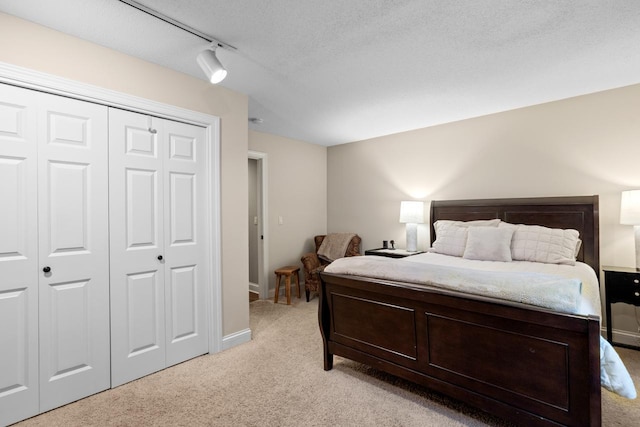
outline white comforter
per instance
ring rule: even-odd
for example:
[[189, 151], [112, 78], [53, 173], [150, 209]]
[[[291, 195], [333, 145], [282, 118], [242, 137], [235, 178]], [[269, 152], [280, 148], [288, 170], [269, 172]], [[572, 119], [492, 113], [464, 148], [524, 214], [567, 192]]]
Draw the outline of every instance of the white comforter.
[[555, 275], [515, 271], [491, 271], [414, 262], [408, 263], [398, 259], [364, 256], [366, 257], [342, 258], [327, 266], [325, 271], [330, 272], [427, 285], [469, 294], [489, 297], [547, 308], [560, 312], [574, 314], [581, 305], [581, 280], [574, 278], [566, 278]]
[[[510, 262], [477, 261], [433, 253], [424, 253], [400, 259], [393, 259], [373, 256], [341, 258], [326, 267], [325, 272], [341, 274], [350, 274], [428, 284], [477, 294], [481, 291], [488, 291], [489, 296], [531, 304], [580, 315], [595, 315], [601, 318], [601, 310], [599, 286], [595, 272], [588, 265], [578, 262], [575, 266], [518, 261]], [[632, 399], [636, 397], [636, 391], [632, 380], [619, 357], [613, 348], [604, 338], [600, 337], [601, 379], [602, 386], [624, 397]], [[522, 274], [527, 275], [527, 282], [538, 284], [532, 287], [539, 290], [532, 296], [527, 296], [522, 293], [522, 283], [517, 284], [517, 278]], [[429, 264], [435, 266], [434, 271], [420, 278], [416, 276], [426, 274], [424, 266]], [[497, 277], [506, 278], [500, 286], [490, 283]], [[450, 266], [459, 268], [461, 273], [452, 275]], [[474, 281], [463, 284], [470, 276], [475, 276]], [[555, 287], [559, 292], [549, 293], [549, 289]], [[454, 280], [440, 285], [447, 277]], [[532, 273], [540, 274], [540, 278], [534, 279]], [[508, 290], [512, 284], [517, 288]]]

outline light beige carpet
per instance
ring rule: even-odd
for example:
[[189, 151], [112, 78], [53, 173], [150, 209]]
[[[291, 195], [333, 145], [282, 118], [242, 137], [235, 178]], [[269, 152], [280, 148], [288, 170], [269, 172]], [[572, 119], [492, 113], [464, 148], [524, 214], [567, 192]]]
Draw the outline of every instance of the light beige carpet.
[[[317, 323], [317, 297], [308, 303], [294, 298], [291, 306], [264, 301], [250, 303], [251, 325], [254, 336], [252, 341], [217, 354], [203, 356], [119, 387], [87, 398], [22, 422], [19, 426], [488, 426], [501, 426], [509, 424], [419, 386], [336, 356], [333, 371], [323, 371], [322, 342]], [[626, 400], [603, 390], [603, 426], [636, 426], [640, 417], [640, 400]], [[640, 386], [640, 351], [618, 349], [636, 383]]]

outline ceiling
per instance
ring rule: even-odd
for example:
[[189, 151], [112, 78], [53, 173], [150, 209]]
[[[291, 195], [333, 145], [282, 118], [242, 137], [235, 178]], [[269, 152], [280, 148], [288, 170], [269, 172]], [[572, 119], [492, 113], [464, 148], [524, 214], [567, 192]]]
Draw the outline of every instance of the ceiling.
[[[640, 1], [636, 0], [358, 0], [138, 0], [139, 3], [237, 48], [237, 52], [218, 49], [217, 56], [230, 73], [221, 85], [249, 96], [249, 117], [263, 118], [263, 124], [248, 124], [251, 129], [327, 146], [366, 139], [633, 84], [640, 83]], [[117, 0], [0, 0], [1, 11], [205, 80], [194, 58], [210, 43]]]

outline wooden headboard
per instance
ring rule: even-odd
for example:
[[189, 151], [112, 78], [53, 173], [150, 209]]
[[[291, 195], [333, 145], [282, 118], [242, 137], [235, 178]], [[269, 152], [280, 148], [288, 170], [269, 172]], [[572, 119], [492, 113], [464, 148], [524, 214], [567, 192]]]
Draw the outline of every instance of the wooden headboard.
[[599, 230], [598, 195], [591, 196], [532, 198], [488, 199], [440, 201], [432, 201], [430, 210], [431, 232], [431, 243], [435, 240], [434, 222], [440, 219], [458, 220], [463, 221], [498, 218], [509, 223], [517, 224], [540, 225], [551, 228], [574, 229], [579, 232], [582, 243], [577, 259], [591, 266], [598, 276], [600, 271], [599, 258]]

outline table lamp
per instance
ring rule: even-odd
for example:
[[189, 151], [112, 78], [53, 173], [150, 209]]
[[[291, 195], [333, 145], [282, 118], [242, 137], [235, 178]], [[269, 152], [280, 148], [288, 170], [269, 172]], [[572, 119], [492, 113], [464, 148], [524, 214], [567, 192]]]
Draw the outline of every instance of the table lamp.
[[636, 269], [640, 268], [640, 190], [628, 190], [622, 192], [621, 200], [620, 223], [624, 225], [634, 225], [635, 241]]
[[424, 202], [420, 201], [402, 201], [401, 203], [399, 223], [406, 223], [406, 250], [409, 252], [417, 252], [417, 224], [424, 222]]

